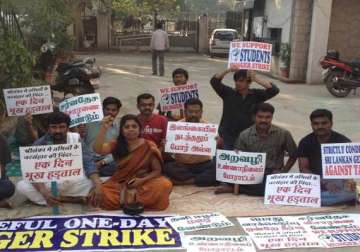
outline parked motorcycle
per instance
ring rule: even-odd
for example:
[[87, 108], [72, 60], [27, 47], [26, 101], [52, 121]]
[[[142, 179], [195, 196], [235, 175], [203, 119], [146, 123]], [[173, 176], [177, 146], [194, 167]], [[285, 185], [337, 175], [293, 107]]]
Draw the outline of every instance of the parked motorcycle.
[[356, 88], [360, 87], [360, 61], [356, 61], [348, 62], [340, 60], [339, 53], [336, 51], [330, 50], [324, 58], [320, 62], [321, 67], [324, 69], [322, 73], [323, 77], [323, 81], [325, 82], [327, 89], [333, 96], [338, 97], [346, 97], [352, 90], [356, 91]]

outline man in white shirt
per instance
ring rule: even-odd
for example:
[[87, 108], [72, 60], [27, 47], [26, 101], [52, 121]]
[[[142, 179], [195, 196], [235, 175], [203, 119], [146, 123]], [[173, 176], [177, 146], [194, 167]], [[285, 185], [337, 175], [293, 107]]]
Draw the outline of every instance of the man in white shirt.
[[155, 26], [155, 30], [152, 35], [150, 49], [151, 47], [152, 55], [152, 67], [153, 75], [157, 75], [158, 71], [157, 70], [157, 58], [159, 58], [159, 72], [160, 76], [164, 76], [164, 52], [169, 49], [169, 41], [168, 36], [166, 32], [162, 30], [162, 24], [158, 22]]

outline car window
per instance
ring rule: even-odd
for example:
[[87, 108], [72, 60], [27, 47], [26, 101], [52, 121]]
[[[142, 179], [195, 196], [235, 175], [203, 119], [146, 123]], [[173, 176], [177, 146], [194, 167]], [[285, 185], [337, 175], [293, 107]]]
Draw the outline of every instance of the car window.
[[225, 41], [231, 41], [235, 39], [236, 39], [237, 35], [237, 33], [229, 31], [216, 31], [214, 35], [214, 39], [217, 39]]

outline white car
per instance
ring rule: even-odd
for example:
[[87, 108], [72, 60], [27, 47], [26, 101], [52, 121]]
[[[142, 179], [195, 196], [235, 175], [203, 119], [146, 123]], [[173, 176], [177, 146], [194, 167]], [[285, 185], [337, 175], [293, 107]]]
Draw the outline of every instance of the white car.
[[230, 42], [234, 40], [239, 40], [238, 37], [238, 32], [234, 29], [214, 29], [212, 33], [209, 42], [209, 48], [210, 56], [212, 57], [217, 54], [229, 54]]

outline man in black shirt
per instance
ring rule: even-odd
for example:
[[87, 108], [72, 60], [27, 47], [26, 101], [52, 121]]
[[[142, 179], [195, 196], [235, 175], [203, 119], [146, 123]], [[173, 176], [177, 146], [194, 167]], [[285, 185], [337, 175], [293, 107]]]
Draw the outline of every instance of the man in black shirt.
[[[322, 178], [321, 144], [334, 143], [347, 143], [352, 141], [345, 136], [332, 130], [332, 114], [329, 110], [323, 109], [317, 109], [311, 113], [310, 117], [313, 133], [306, 136], [300, 141], [298, 148], [298, 159], [300, 172], [309, 173], [320, 175]], [[353, 202], [356, 198], [355, 188], [356, 186], [355, 182], [351, 180], [335, 179], [321, 179], [321, 197], [322, 205], [325, 206], [348, 202]]]
[[14, 192], [15, 188], [11, 181], [7, 178], [5, 171], [5, 165], [11, 161], [11, 157], [7, 142], [5, 138], [1, 135], [0, 136], [0, 172], [1, 170], [0, 177], [0, 207], [8, 206], [6, 202], [2, 201], [5, 199], [11, 197]]
[[[233, 150], [235, 140], [243, 130], [251, 126], [253, 123], [252, 117], [253, 111], [256, 105], [265, 101], [273, 97], [279, 93], [279, 89], [273, 84], [266, 80], [261, 79], [257, 77], [254, 71], [242, 70], [238, 70], [234, 68], [230, 68], [223, 72], [224, 73], [217, 74], [211, 79], [210, 83], [214, 90], [223, 100], [223, 111], [219, 129], [219, 134], [222, 139], [223, 143], [222, 149]], [[222, 83], [222, 80], [226, 74], [231, 72], [235, 72], [234, 75], [235, 89], [227, 86]], [[249, 87], [252, 82], [255, 82], [266, 89], [250, 89]]]

